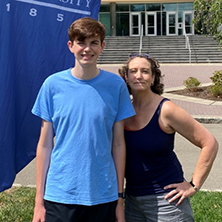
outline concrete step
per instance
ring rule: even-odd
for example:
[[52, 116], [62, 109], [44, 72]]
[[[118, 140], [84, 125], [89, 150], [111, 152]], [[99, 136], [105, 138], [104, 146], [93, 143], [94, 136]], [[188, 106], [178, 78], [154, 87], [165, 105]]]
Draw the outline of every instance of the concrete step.
[[[143, 40], [142, 53], [148, 53], [159, 60], [159, 62], [166, 63], [185, 63], [189, 62], [189, 51], [186, 47], [185, 36], [143, 36], [142, 39]], [[140, 45], [140, 37], [120, 36], [115, 37], [111, 36], [105, 38], [106, 46], [103, 54], [99, 57], [98, 62], [102, 64], [117, 64], [125, 62], [127, 59], [129, 54], [133, 52], [138, 52]], [[222, 62], [222, 51], [218, 50], [218, 45], [214, 38], [209, 36], [196, 35], [194, 36], [189, 36], [189, 40], [191, 49], [191, 61], [194, 63], [204, 63], [209, 62], [214, 63], [218, 63]]]

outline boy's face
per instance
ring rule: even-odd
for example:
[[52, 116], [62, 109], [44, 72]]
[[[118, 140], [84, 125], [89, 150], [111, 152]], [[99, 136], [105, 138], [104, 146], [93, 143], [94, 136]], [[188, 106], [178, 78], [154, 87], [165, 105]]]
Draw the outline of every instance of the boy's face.
[[96, 65], [98, 57], [103, 50], [105, 46], [105, 42], [102, 42], [102, 44], [99, 36], [95, 36], [97, 37], [90, 37], [83, 40], [78, 39], [76, 38], [73, 42], [69, 41], [68, 44], [68, 46], [71, 52], [74, 53], [75, 57], [81, 64], [85, 66]]

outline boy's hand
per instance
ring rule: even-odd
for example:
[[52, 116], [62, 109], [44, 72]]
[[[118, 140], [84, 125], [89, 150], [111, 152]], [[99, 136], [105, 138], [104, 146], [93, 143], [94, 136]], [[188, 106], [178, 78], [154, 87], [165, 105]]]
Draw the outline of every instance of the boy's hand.
[[116, 218], [117, 222], [125, 222], [124, 211], [123, 202], [124, 202], [123, 198], [119, 198], [118, 201], [116, 208]]
[[33, 219], [32, 222], [45, 222], [45, 215], [46, 211], [44, 205], [37, 205], [39, 206], [35, 206]]

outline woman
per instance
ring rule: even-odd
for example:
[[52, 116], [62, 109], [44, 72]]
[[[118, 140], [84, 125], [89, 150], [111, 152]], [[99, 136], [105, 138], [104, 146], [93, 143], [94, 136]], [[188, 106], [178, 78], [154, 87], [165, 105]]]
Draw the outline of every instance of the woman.
[[[125, 137], [127, 150], [126, 177], [126, 191], [125, 212], [126, 222], [165, 221], [175, 222], [178, 221], [194, 221], [192, 210], [190, 204], [189, 197], [194, 194], [201, 188], [209, 173], [218, 150], [218, 143], [211, 133], [202, 125], [195, 120], [185, 111], [166, 98], [162, 97], [163, 89], [163, 85], [161, 81], [162, 76], [159, 67], [158, 61], [146, 54], [132, 54], [127, 62], [119, 71], [121, 75], [127, 83], [129, 90], [132, 95], [132, 102], [137, 115], [125, 120]], [[174, 140], [176, 131], [195, 145], [201, 148], [201, 150], [197, 164], [190, 182], [185, 180], [180, 162], [174, 152]]]

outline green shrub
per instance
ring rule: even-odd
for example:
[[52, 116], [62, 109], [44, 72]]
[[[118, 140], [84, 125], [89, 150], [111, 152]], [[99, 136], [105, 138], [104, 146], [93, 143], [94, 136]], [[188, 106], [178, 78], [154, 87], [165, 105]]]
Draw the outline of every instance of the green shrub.
[[222, 84], [221, 86], [219, 85], [214, 84], [216, 85], [211, 86], [210, 91], [214, 96], [219, 97], [217, 96], [222, 96]]
[[212, 81], [214, 85], [210, 88], [211, 93], [215, 96], [222, 96], [222, 70], [218, 71], [216, 71], [214, 72], [212, 77], [209, 78], [212, 80]]
[[212, 77], [210, 77], [210, 78], [214, 84], [221, 85], [222, 85], [222, 70], [218, 71], [216, 71], [214, 72]]
[[194, 77], [189, 77], [188, 79], [183, 82], [184, 85], [188, 90], [193, 91], [197, 91], [198, 89], [199, 84], [200, 86], [200, 81], [196, 78]]

